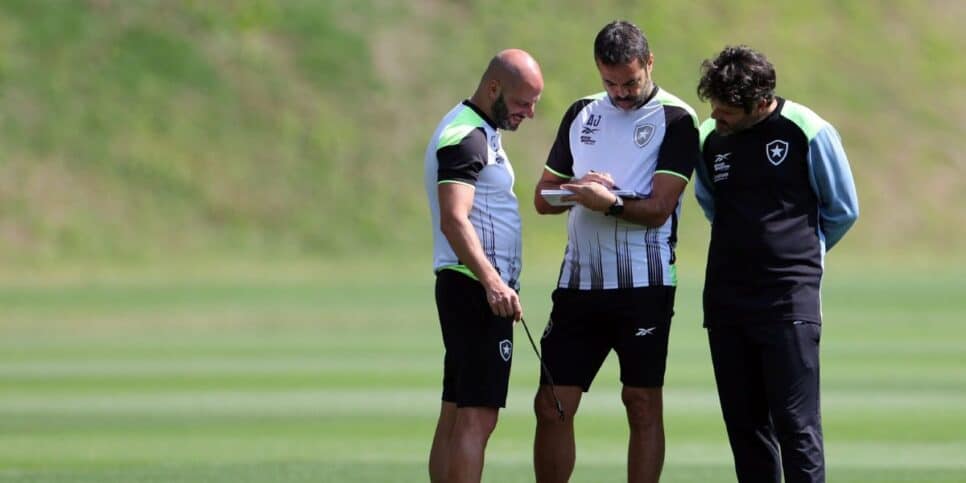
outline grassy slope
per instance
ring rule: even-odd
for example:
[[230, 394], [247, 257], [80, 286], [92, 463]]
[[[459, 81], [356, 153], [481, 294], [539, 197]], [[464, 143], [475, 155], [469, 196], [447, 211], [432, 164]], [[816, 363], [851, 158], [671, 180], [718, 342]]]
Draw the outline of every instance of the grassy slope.
[[[600, 89], [590, 57], [590, 42], [600, 26], [614, 17], [632, 18], [647, 30], [657, 57], [656, 80], [706, 113], [693, 94], [698, 62], [727, 43], [746, 42], [764, 49], [778, 66], [780, 93], [810, 105], [841, 128], [857, 174], [864, 216], [844, 250], [925, 253], [962, 249], [966, 233], [959, 207], [966, 205], [961, 112], [966, 112], [962, 34], [955, 21], [964, 14], [963, 2], [911, 1], [734, 2], [604, 2], [475, 2], [238, 2], [13, 0], [0, 4], [0, 248], [6, 259], [153, 258], [189, 254], [348, 254], [375, 248], [423, 249], [428, 240], [420, 173], [425, 138], [444, 111], [473, 90], [483, 65], [496, 49], [509, 46], [527, 47], [541, 60], [548, 85], [536, 119], [505, 140], [517, 166], [520, 196], [524, 200], [530, 253], [558, 252], [561, 241], [559, 220], [536, 219], [525, 206], [561, 113], [574, 98]], [[681, 225], [683, 250], [698, 253], [707, 231], [688, 194], [688, 207]]]
[[[424, 480], [424, 464], [438, 405], [441, 350], [431, 302], [430, 278], [419, 268], [403, 267], [387, 278], [377, 266], [330, 265], [263, 272], [243, 270], [212, 276], [106, 274], [96, 279], [66, 275], [57, 282], [0, 282], [0, 302], [5, 308], [0, 331], [0, 482], [257, 481], [396, 482]], [[966, 423], [966, 367], [961, 356], [963, 280], [956, 269], [886, 278], [873, 274], [833, 275], [827, 280], [823, 340], [823, 401], [830, 476], [838, 482], [958, 482], [966, 478], [964, 427]], [[666, 391], [667, 463], [663, 482], [732, 482], [728, 451], [715, 396], [706, 344], [697, 309], [699, 277], [689, 272], [683, 277], [671, 345]], [[578, 468], [573, 481], [622, 481], [626, 430], [616, 384], [616, 363], [611, 357], [583, 404], [578, 422]], [[509, 404], [489, 448], [486, 481], [532, 482], [529, 459], [533, 425], [530, 404], [538, 367], [518, 326]], [[540, 332], [548, 306], [548, 283], [530, 282], [524, 296], [532, 330]]]

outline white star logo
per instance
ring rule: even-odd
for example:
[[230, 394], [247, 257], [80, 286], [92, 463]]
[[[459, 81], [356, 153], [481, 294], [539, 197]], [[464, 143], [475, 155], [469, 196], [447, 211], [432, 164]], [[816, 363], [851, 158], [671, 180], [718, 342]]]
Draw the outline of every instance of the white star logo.
[[501, 357], [504, 361], [509, 361], [512, 355], [512, 342], [507, 339], [505, 339], [499, 342], [499, 353]]
[[773, 140], [766, 145], [766, 157], [770, 163], [776, 166], [780, 165], [786, 157], [788, 152], [789, 142], [782, 140]]

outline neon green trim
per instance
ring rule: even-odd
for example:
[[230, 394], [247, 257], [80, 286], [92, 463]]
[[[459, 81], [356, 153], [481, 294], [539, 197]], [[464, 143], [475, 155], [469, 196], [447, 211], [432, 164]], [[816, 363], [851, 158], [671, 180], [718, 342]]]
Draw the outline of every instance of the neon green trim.
[[569, 180], [574, 178], [573, 177], [568, 175], [563, 174], [554, 170], [548, 166], [545, 166], [545, 169], [555, 175], [561, 178]]
[[440, 267], [439, 270], [452, 270], [458, 272], [467, 276], [474, 280], [478, 280], [475, 274], [464, 265], [460, 264], [453, 265], [449, 265]]
[[676, 265], [673, 264], [669, 266], [671, 277], [671, 282], [672, 286], [676, 286], [678, 282], [678, 279]]
[[436, 148], [438, 150], [444, 147], [457, 144], [471, 132], [475, 129], [483, 126], [485, 122], [473, 109], [466, 107], [441, 131]]
[[655, 97], [655, 99], [663, 105], [669, 105], [682, 108], [688, 112], [692, 119], [694, 127], [697, 128], [699, 124], [699, 120], [695, 111], [692, 107], [677, 97], [663, 89], [659, 89]]
[[678, 177], [682, 179], [686, 182], [690, 182], [689, 178], [679, 173], [673, 171], [667, 170], [658, 170], [654, 172], [657, 174], [659, 173], [671, 175]]
[[441, 180], [437, 182], [438, 185], [445, 184], [458, 184], [468, 186], [475, 189], [475, 186], [472, 184], [460, 181], [454, 180]]
[[715, 119], [709, 118], [703, 122], [700, 126], [699, 131], [700, 141], [700, 145], [703, 149], [704, 144], [706, 139], [710, 133], [714, 131], [715, 127]]
[[814, 112], [806, 107], [786, 99], [781, 112], [782, 116], [790, 120], [801, 128], [804, 132], [810, 142], [828, 123]]

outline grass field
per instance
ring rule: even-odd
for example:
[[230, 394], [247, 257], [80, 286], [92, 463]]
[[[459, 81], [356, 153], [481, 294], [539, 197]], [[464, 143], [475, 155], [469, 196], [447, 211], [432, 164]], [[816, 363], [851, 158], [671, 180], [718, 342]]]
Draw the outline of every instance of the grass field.
[[[408, 482], [425, 480], [425, 460], [438, 407], [441, 344], [431, 298], [431, 275], [420, 265], [381, 269], [372, 261], [360, 266], [345, 262], [337, 264], [219, 270], [196, 269], [183, 276], [171, 271], [65, 272], [49, 276], [0, 277], [0, 481], [9, 482]], [[836, 272], [834, 260], [825, 287], [826, 324], [823, 336], [823, 398], [830, 482], [962, 482], [966, 480], [966, 356], [963, 346], [966, 283], [960, 270]], [[685, 271], [679, 294], [666, 387], [667, 461], [664, 482], [734, 482], [712, 380], [708, 352], [699, 320], [699, 275]], [[610, 359], [578, 415], [578, 463], [574, 482], [615, 482], [623, 480], [626, 431], [616, 383], [616, 364]], [[489, 447], [485, 481], [532, 482], [530, 459], [533, 424], [530, 405], [538, 367], [518, 326], [510, 400]], [[542, 330], [554, 268], [528, 267], [523, 296], [532, 331]]]

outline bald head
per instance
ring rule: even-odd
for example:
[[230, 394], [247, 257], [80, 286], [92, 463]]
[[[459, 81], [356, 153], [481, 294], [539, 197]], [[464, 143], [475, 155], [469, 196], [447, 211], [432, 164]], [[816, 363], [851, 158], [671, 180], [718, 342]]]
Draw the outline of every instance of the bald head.
[[519, 49], [507, 49], [500, 52], [491, 59], [481, 81], [483, 83], [489, 80], [496, 80], [502, 83], [513, 84], [521, 83], [533, 89], [537, 89], [542, 91], [543, 85], [542, 73], [536, 60], [527, 52]]
[[542, 73], [536, 60], [528, 53], [519, 49], [508, 49], [500, 52], [491, 59], [476, 91], [471, 100], [474, 104], [487, 113], [500, 129], [515, 130], [524, 119], [533, 117], [535, 106], [543, 90], [543, 82]]

